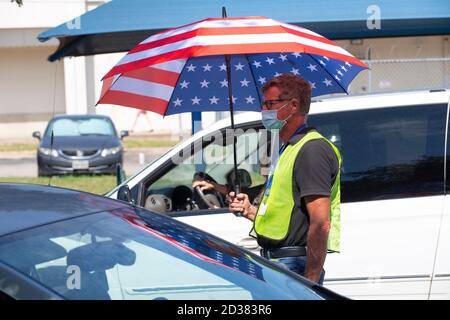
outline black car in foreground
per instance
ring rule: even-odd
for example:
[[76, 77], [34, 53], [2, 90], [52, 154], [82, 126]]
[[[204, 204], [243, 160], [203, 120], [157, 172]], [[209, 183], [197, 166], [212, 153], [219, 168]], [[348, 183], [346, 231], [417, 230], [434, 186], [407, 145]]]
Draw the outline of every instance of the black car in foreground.
[[254, 299], [261, 300], [296, 299], [342, 299], [344, 298], [291, 272], [232, 244], [161, 214], [157, 214], [122, 202], [86, 193], [65, 189], [35, 185], [15, 184], [0, 184], [0, 299], [94, 299], [201, 300]]
[[74, 174], [96, 173], [105, 174], [116, 174], [118, 164], [122, 165], [123, 159], [123, 147], [121, 141], [123, 137], [128, 135], [128, 131], [122, 131], [119, 139], [113, 123], [109, 117], [100, 115], [62, 115], [54, 117], [50, 120], [43, 135], [36, 131], [32, 136], [40, 140], [37, 153], [38, 171], [38, 176], [44, 176], [69, 173]]

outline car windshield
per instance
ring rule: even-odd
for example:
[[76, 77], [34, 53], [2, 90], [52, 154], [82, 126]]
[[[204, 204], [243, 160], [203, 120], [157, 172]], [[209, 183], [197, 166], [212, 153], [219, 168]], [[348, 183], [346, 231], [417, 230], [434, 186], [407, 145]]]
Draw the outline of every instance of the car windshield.
[[112, 124], [108, 119], [104, 118], [60, 118], [52, 121], [47, 129], [46, 134], [47, 136], [51, 136], [52, 130], [55, 137], [66, 136], [73, 137], [77, 136], [94, 135], [114, 135], [115, 133]]
[[164, 216], [155, 215], [148, 218], [140, 218], [131, 211], [127, 214], [125, 208], [80, 217], [5, 236], [0, 237], [0, 260], [68, 299], [262, 299], [321, 299], [318, 295], [300, 281], [272, 267], [265, 266], [247, 254], [233, 246]]

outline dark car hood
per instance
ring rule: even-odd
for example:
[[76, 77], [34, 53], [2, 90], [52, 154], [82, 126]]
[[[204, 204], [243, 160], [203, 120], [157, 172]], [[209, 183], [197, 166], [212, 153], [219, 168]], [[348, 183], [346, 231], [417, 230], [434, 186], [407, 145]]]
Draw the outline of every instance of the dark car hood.
[[[116, 136], [89, 135], [84, 136], [72, 137], [54, 137], [53, 146], [54, 149], [82, 150], [95, 149], [109, 148], [116, 147], [120, 145], [120, 139]], [[45, 136], [39, 146], [46, 148], [50, 148], [51, 141], [50, 137]]]
[[[51, 251], [59, 257], [67, 254], [67, 261], [80, 261], [80, 257], [98, 253], [103, 259], [86, 259], [82, 261], [82, 270], [107, 270], [116, 264], [129, 265], [133, 264], [136, 258], [135, 253], [122, 244], [128, 240], [141, 241], [147, 245], [149, 238], [153, 248], [215, 274], [232, 283], [245, 288], [256, 288], [252, 294], [252, 299], [315, 299], [320, 298], [341, 299], [342, 297], [315, 285], [301, 277], [262, 258], [254, 255], [232, 244], [200, 230], [164, 215], [150, 212], [145, 209], [96, 195], [67, 189], [35, 185], [0, 183], [0, 238], [28, 240], [32, 238], [21, 238], [28, 232], [39, 234], [51, 234], [59, 236], [66, 236], [76, 231], [112, 239], [101, 242], [93, 242], [67, 252]], [[26, 258], [36, 264], [36, 259], [48, 261], [51, 247], [55, 247], [55, 242], [51, 241], [40, 242], [24, 241], [28, 248], [36, 246], [35, 254]], [[73, 229], [57, 227], [57, 223], [65, 223], [72, 220]], [[0, 248], [0, 252], [10, 260], [11, 255]], [[102, 255], [108, 251], [110, 260], [105, 260]], [[97, 223], [103, 224], [101, 228], [89, 228]], [[126, 231], [121, 235], [115, 228]], [[16, 247], [7, 246], [13, 253]], [[139, 230], [140, 234], [135, 235], [135, 230]], [[41, 249], [49, 247], [49, 251]], [[7, 243], [12, 240], [3, 240]]]

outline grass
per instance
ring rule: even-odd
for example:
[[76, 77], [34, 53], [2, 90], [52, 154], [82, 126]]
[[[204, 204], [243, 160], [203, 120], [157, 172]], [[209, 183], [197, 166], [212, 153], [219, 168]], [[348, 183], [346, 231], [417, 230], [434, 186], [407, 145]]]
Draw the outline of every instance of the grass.
[[[138, 139], [130, 139], [124, 138], [123, 142], [125, 149], [142, 148], [167, 147], [172, 147], [176, 145], [179, 141], [167, 140], [160, 140]], [[35, 151], [38, 145], [30, 143], [14, 143], [12, 144], [4, 144], [0, 145], [0, 152], [12, 152], [31, 151]]]
[[[114, 176], [99, 175], [85, 176], [77, 176], [69, 175], [67, 176], [53, 176], [50, 181], [50, 185], [85, 191], [102, 195], [114, 188], [116, 185], [116, 177]], [[28, 183], [45, 185], [49, 185], [49, 177], [26, 178], [20, 177], [0, 177], [0, 182], [5, 182]]]
[[160, 140], [138, 139], [130, 139], [124, 138], [123, 142], [125, 149], [140, 148], [164, 147], [171, 147], [175, 146], [178, 142], [179, 141], [169, 140]]
[[15, 144], [6, 144], [0, 145], [0, 152], [8, 152], [15, 151], [13, 152], [28, 151], [35, 151], [37, 148], [37, 144], [27, 143], [19, 143]]

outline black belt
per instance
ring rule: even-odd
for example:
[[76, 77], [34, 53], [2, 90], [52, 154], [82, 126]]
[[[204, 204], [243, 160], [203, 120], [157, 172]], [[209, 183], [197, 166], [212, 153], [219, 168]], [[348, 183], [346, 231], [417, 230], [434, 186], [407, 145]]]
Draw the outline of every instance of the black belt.
[[306, 247], [295, 246], [292, 246], [288, 247], [284, 247], [273, 249], [261, 249], [260, 254], [264, 257], [268, 259], [273, 259], [287, 257], [302, 256], [306, 256], [307, 252]]

